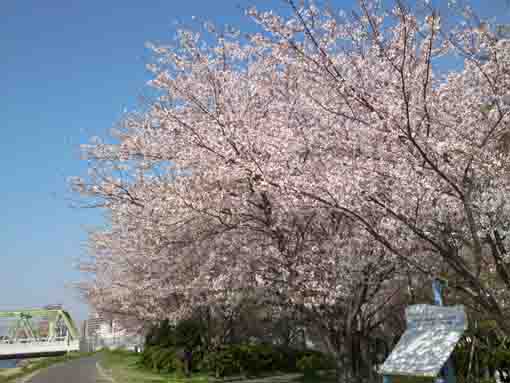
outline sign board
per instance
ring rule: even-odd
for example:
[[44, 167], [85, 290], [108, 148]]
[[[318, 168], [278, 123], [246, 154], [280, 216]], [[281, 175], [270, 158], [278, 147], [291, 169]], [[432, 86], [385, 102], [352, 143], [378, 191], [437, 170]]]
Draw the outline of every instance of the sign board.
[[406, 313], [407, 329], [392, 352], [381, 367], [379, 373], [385, 375], [398, 375], [432, 377], [436, 377], [447, 360], [467, 327], [466, 313], [463, 306], [456, 306], [444, 307], [420, 304], [408, 307]]

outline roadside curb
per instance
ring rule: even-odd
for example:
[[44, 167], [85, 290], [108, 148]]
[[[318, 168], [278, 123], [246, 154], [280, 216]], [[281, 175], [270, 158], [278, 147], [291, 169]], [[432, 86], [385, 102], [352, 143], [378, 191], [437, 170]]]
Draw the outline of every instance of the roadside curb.
[[36, 370], [29, 374], [21, 377], [14, 380], [14, 383], [26, 383], [34, 377], [39, 373], [45, 369], [38, 369], [40, 370]]
[[106, 382], [115, 383], [115, 381], [111, 375], [111, 373], [110, 373], [102, 367], [99, 361], [96, 362], [96, 368], [98, 372], [99, 376], [99, 378], [98, 383], [101, 382]]

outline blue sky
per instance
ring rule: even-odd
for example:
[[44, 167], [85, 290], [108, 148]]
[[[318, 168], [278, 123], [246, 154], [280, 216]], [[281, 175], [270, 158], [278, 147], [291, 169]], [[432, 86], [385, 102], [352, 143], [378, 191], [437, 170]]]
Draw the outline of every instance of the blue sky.
[[66, 181], [67, 176], [85, 174], [85, 166], [79, 159], [78, 145], [94, 135], [104, 136], [120, 117], [123, 110], [136, 106], [138, 96], [143, 93], [147, 76], [144, 66], [150, 56], [144, 47], [146, 41], [171, 40], [176, 21], [189, 22], [194, 15], [224, 23], [240, 23], [244, 19], [236, 1], [166, 0], [139, 1], [57, 0], [47, 1], [31, 0], [2, 0], [0, 5], [0, 127], [2, 134], [0, 141], [0, 161], [3, 169], [0, 180], [0, 308], [29, 307], [61, 302], [79, 317], [85, 316], [86, 307], [78, 301], [76, 292], [66, 286], [81, 278], [72, 266], [83, 252], [86, 237], [83, 227], [100, 223], [100, 214], [90, 210], [70, 209]]
[[[167, 41], [172, 38], [176, 21], [191, 22], [191, 15], [223, 24], [241, 25], [248, 23], [240, 8], [252, 4], [263, 7], [284, 8], [283, 0], [122, 0], [51, 0], [1, 0], [0, 5], [0, 162], [2, 166], [0, 184], [0, 309], [30, 307], [62, 302], [77, 318], [83, 318], [88, 308], [77, 299], [77, 293], [67, 286], [81, 278], [74, 266], [77, 258], [84, 253], [85, 227], [101, 223], [99, 212], [70, 208], [66, 182], [68, 176], [85, 175], [85, 164], [79, 160], [78, 146], [93, 135], [104, 136], [122, 115], [122, 111], [136, 106], [138, 96], [144, 93], [145, 82], [148, 78], [144, 66], [150, 57], [143, 44], [148, 41]], [[493, 13], [505, 9], [503, 0], [487, 0], [484, 12]], [[350, 0], [331, 2], [339, 6], [351, 4]]]

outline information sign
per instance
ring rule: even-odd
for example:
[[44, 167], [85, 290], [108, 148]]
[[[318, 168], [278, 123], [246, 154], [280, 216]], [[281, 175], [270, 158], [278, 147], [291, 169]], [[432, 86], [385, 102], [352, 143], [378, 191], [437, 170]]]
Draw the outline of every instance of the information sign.
[[420, 304], [408, 307], [406, 311], [407, 329], [392, 352], [381, 367], [379, 373], [385, 375], [398, 375], [432, 377], [436, 377], [447, 360], [467, 327], [466, 313], [463, 306], [454, 306], [444, 307]]

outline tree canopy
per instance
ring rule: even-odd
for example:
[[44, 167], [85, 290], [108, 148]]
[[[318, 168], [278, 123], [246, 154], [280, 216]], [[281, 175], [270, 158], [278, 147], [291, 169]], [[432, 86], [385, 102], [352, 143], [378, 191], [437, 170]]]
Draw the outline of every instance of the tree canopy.
[[[364, 325], [368, 331], [381, 325], [401, 300], [402, 288], [417, 278], [445, 277], [472, 309], [484, 314], [509, 332], [510, 257], [508, 251], [510, 171], [510, 41], [500, 36], [495, 26], [482, 22], [467, 10], [453, 28], [429, 5], [411, 7], [397, 1], [391, 9], [384, 9], [376, 1], [362, 0], [357, 11], [350, 14], [310, 5], [302, 6], [289, 0], [290, 16], [250, 8], [246, 14], [260, 26], [260, 32], [246, 35], [239, 31], [199, 30], [181, 30], [174, 44], [154, 46], [151, 86], [159, 93], [146, 107], [125, 117], [109, 142], [96, 139], [82, 149], [89, 162], [89, 176], [72, 180], [72, 185], [91, 205], [106, 209], [108, 227], [90, 233], [90, 259], [83, 261], [82, 269], [93, 274], [93, 282], [83, 286], [87, 297], [97, 309], [147, 320], [185, 317], [194, 308], [208, 304], [235, 305], [244, 290], [257, 291], [265, 302], [296, 307], [318, 319], [317, 326], [346, 335]], [[327, 338], [333, 350], [338, 349], [335, 338]]]

